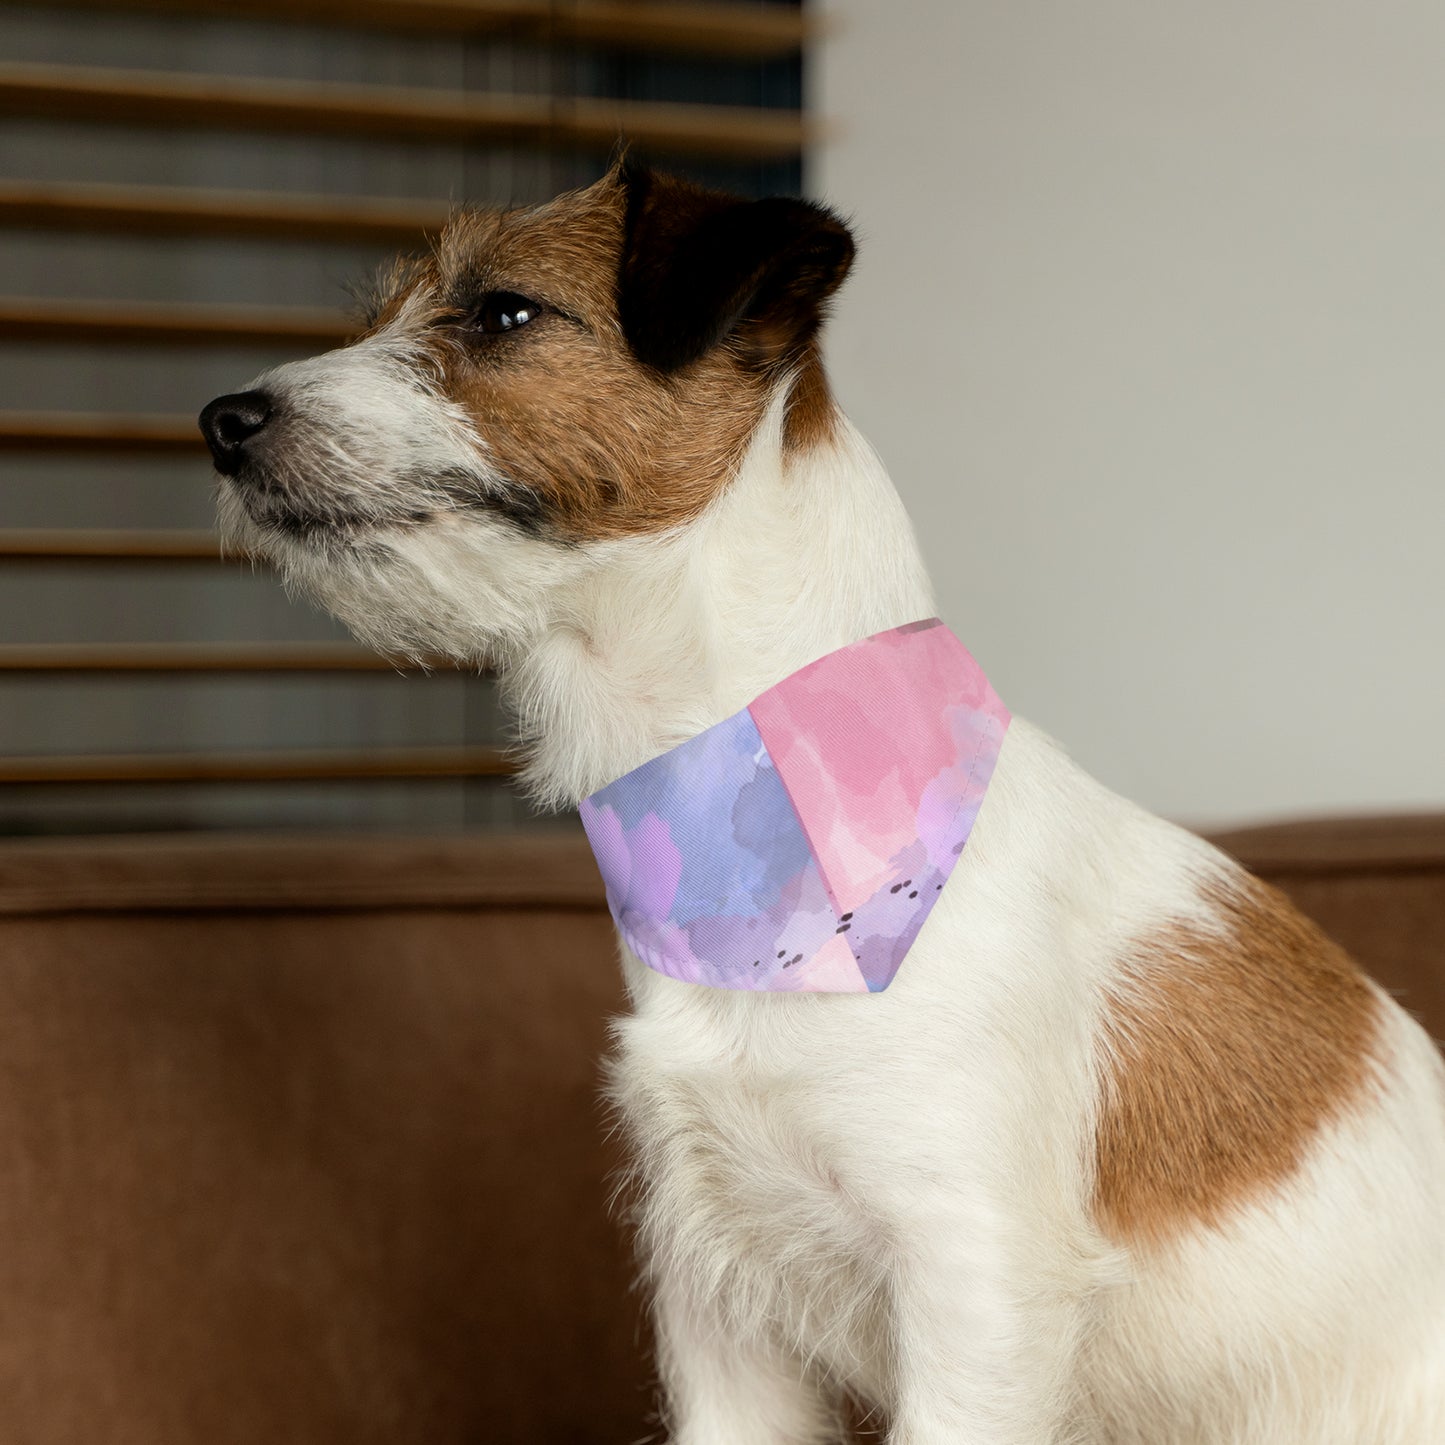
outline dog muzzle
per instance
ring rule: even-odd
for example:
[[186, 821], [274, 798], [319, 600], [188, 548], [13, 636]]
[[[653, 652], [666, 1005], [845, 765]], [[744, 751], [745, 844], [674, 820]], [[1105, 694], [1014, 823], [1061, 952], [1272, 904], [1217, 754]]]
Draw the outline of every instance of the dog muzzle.
[[581, 802], [581, 818], [601, 870], [612, 915], [627, 946], [648, 966], [675, 979], [719, 988], [795, 992], [877, 992], [890, 984], [964, 849], [988, 787], [1010, 716], [969, 652], [937, 618], [886, 631], [826, 655], [767, 690], [748, 707], [609, 784]]

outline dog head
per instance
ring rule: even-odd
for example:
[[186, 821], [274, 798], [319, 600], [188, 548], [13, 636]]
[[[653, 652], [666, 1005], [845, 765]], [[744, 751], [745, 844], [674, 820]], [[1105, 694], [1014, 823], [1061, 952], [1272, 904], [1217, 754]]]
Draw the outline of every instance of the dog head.
[[200, 423], [220, 474], [221, 524], [231, 543], [265, 556], [375, 645], [402, 652], [498, 660], [544, 617], [546, 594], [607, 550], [686, 527], [725, 489], [780, 389], [787, 388], [785, 442], [803, 448], [825, 437], [833, 414], [814, 345], [826, 304], [850, 265], [854, 247], [845, 225], [821, 207], [790, 199], [746, 201], [623, 163], [592, 187], [528, 210], [460, 212], [428, 256], [395, 266], [379, 289], [365, 334], [340, 350], [276, 369], [204, 408]]

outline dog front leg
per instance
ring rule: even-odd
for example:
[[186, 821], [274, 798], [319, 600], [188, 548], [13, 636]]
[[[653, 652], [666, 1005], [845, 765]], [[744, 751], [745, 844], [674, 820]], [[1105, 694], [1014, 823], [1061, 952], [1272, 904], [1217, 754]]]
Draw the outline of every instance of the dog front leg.
[[1096, 1439], [1078, 1413], [1078, 1398], [1072, 1386], [1078, 1351], [1080, 1304], [1064, 1288], [982, 1260], [978, 1249], [946, 1247], [916, 1251], [895, 1275], [894, 1319], [894, 1396], [888, 1445], [1088, 1445]]
[[834, 1445], [842, 1438], [838, 1401], [829, 1399], [798, 1358], [762, 1339], [744, 1339], [713, 1307], [690, 1300], [676, 1283], [663, 1281], [658, 1288], [654, 1308], [659, 1364], [670, 1445]]

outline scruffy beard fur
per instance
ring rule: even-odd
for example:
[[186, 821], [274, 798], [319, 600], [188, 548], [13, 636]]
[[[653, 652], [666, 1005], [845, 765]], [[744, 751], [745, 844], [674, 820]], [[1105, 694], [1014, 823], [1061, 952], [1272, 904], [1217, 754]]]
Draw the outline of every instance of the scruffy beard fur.
[[[865, 1402], [897, 1445], [1418, 1445], [1445, 1439], [1445, 1072], [1425, 1033], [1290, 906], [1203, 842], [1108, 793], [1023, 720], [1014, 719], [970, 844], [893, 986], [875, 997], [729, 993], [665, 979], [620, 950], [634, 1012], [617, 1024], [611, 1091], [635, 1150], [637, 1230], [655, 1311], [666, 1420], [676, 1445], [805, 1445], [838, 1439], [845, 1396]], [[933, 598], [907, 518], [878, 459], [828, 400], [814, 341], [825, 303], [852, 258], [837, 218], [797, 202], [745, 204], [627, 170], [534, 212], [466, 217], [383, 304], [374, 330], [355, 346], [257, 380], [274, 413], [240, 460], [221, 436], [223, 526], [384, 652], [494, 665], [520, 724], [532, 788], [565, 805], [732, 713], [807, 661], [869, 634], [933, 614]], [[537, 300], [539, 317], [479, 340], [466, 330], [499, 296]]]

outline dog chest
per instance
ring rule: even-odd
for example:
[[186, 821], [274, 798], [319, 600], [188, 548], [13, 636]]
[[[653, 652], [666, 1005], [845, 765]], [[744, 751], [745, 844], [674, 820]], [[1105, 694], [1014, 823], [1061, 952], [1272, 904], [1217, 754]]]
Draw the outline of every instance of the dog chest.
[[877, 1380], [881, 1352], [885, 1242], [835, 1141], [846, 1137], [830, 1093], [799, 1072], [760, 1073], [739, 1059], [686, 1062], [678, 1056], [676, 1033], [647, 1018], [632, 1018], [618, 1027], [622, 1046], [613, 1064], [613, 1094], [632, 1144], [638, 1178], [638, 1215], [643, 1256], [651, 1268], [693, 1281], [703, 1302], [737, 1323], [768, 1333], [835, 1373], [853, 1379]]

